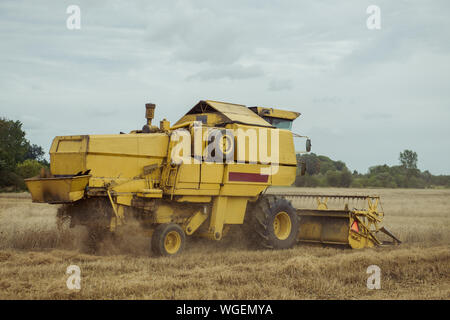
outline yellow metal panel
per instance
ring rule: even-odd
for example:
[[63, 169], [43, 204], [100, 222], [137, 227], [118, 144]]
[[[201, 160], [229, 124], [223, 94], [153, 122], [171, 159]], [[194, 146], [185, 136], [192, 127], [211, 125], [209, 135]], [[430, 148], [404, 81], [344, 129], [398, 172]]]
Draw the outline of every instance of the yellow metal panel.
[[112, 135], [90, 135], [86, 167], [91, 170], [92, 175], [98, 177], [135, 177], [143, 174], [143, 167], [155, 163], [160, 165], [167, 152], [168, 138], [166, 134], [134, 134]]
[[91, 178], [89, 181], [89, 187], [95, 187], [100, 188], [98, 187], [103, 187], [107, 184], [112, 184], [110, 183], [119, 184], [124, 183], [131, 180], [129, 179], [131, 178], [124, 178], [104, 177], [91, 177]]
[[297, 165], [296, 155], [292, 133], [291, 131], [287, 130], [280, 129], [279, 132], [279, 162], [280, 164], [291, 165]]
[[135, 156], [139, 155], [138, 143], [137, 134], [124, 134], [122, 135], [90, 135], [89, 148], [89, 153], [93, 154], [114, 155], [124, 156], [128, 155], [131, 156], [135, 155]]
[[137, 134], [138, 144], [139, 150], [138, 155], [140, 156], [149, 157], [162, 158], [166, 157], [167, 153], [168, 144], [169, 138], [167, 134], [163, 133], [155, 133], [151, 134]]
[[227, 224], [242, 224], [244, 220], [245, 213], [248, 199], [247, 197], [229, 197], [227, 203], [227, 208], [226, 210], [224, 223]]
[[143, 189], [147, 189], [148, 187], [148, 183], [146, 179], [137, 179], [135, 180], [130, 180], [124, 183], [119, 184], [112, 187], [111, 189], [117, 193], [124, 193], [135, 192], [139, 191]]
[[272, 185], [275, 186], [291, 186], [295, 181], [297, 168], [292, 166], [279, 166], [278, 169], [277, 173], [272, 175]]
[[138, 157], [128, 157], [117, 155], [111, 155], [93, 154], [89, 153], [86, 160], [87, 164], [86, 167], [91, 169], [92, 175], [99, 177], [121, 177], [125, 178], [126, 177], [130, 178], [141, 175], [140, 174], [143, 169], [138, 167]]
[[56, 153], [58, 154], [50, 154], [50, 170], [52, 174], [57, 175], [72, 175], [76, 174], [81, 171], [84, 172], [87, 170], [85, 164], [85, 153], [73, 154], [62, 154]]
[[134, 177], [142, 174], [142, 167], [155, 163], [161, 164], [167, 153], [168, 135], [161, 133], [154, 134], [134, 134], [112, 135], [68, 136], [55, 138], [50, 151], [51, 159], [51, 173], [60, 175], [75, 174], [80, 171], [91, 169], [91, 175], [98, 177]]
[[211, 106], [215, 109], [223, 114], [232, 121], [242, 122], [242, 123], [262, 126], [271, 127], [271, 125], [244, 105], [240, 105], [217, 101], [207, 100], [206, 103]]
[[201, 180], [202, 184], [205, 183], [219, 184], [222, 183], [223, 179], [224, 165], [222, 164], [209, 163], [205, 163], [201, 165]]
[[266, 185], [261, 185], [253, 184], [255, 185], [243, 184], [226, 184], [221, 188], [220, 193], [220, 195], [227, 196], [240, 196], [245, 195], [250, 197], [254, 197], [258, 195], [265, 190], [268, 186]]
[[84, 194], [84, 190], [80, 190], [78, 191], [73, 191], [69, 192], [69, 198], [71, 202], [77, 201], [78, 200], [82, 198], [83, 198]]
[[[194, 183], [193, 186], [194, 188], [198, 188], [199, 181], [200, 177], [200, 164], [181, 164], [178, 170], [178, 180], [177, 178], [178, 183], [188, 182], [190, 183]], [[178, 186], [178, 184], [177, 183], [177, 188], [182, 188]]]
[[59, 140], [58, 143], [57, 148], [57, 152], [67, 152], [78, 153], [82, 151], [81, 149], [82, 139], [80, 138], [81, 139], [67, 140]]
[[211, 218], [208, 233], [212, 239], [219, 240], [222, 238], [222, 232], [226, 214], [228, 197], [219, 196], [214, 198], [213, 203]]
[[[235, 135], [235, 161], [245, 162], [260, 163], [265, 159], [260, 159], [260, 155], [263, 154], [263, 150], [260, 150], [260, 143], [264, 142], [263, 144], [267, 147], [267, 151], [263, 155], [272, 156], [272, 147], [274, 147], [274, 156], [278, 151], [278, 163], [283, 164], [296, 165], [296, 158], [292, 132], [289, 130], [280, 129], [262, 128], [237, 124], [233, 124], [226, 127], [234, 131]], [[277, 130], [278, 134], [278, 140], [276, 140], [277, 135], [276, 133], [272, 134], [272, 130]], [[266, 134], [266, 141], [261, 136], [261, 134]], [[273, 134], [274, 141], [272, 141], [272, 136]]]
[[178, 202], [186, 202], [203, 203], [209, 203], [211, 200], [211, 196], [181, 196], [174, 199]]
[[[187, 122], [196, 120], [198, 115], [207, 115], [207, 119], [208, 125], [213, 125], [223, 121], [232, 122], [239, 122], [254, 125], [268, 127], [272, 127], [271, 125], [255, 113], [245, 106], [241, 105], [223, 102], [208, 100], [204, 101], [201, 101], [195, 106], [182, 118], [174, 126]], [[206, 109], [207, 107], [212, 108], [213, 111], [202, 112], [192, 113], [192, 109], [200, 107]], [[216, 118], [210, 115], [217, 113], [221, 114]]]
[[216, 184], [208, 183], [201, 183], [200, 186], [200, 192], [202, 192], [202, 190], [214, 190], [219, 191], [221, 184], [217, 183]]
[[[349, 216], [343, 212], [342, 216], [331, 216], [327, 215], [320, 216], [320, 214], [316, 215], [301, 215], [300, 224], [298, 239], [303, 241], [327, 243], [342, 244], [348, 244], [349, 230]], [[323, 211], [326, 214], [326, 210]]]
[[253, 126], [249, 126], [237, 124], [233, 124], [226, 127], [233, 130], [235, 137], [235, 160], [243, 163], [247, 162], [256, 163], [259, 161], [258, 152], [259, 147], [258, 138], [258, 129]]
[[25, 182], [32, 196], [32, 201], [37, 202], [60, 203], [77, 201], [83, 197], [85, 188], [88, 183], [90, 176], [78, 176], [80, 177], [60, 178], [49, 178], [35, 179], [37, 178], [26, 179]]
[[58, 136], [54, 138], [50, 151], [50, 170], [53, 175], [68, 175], [75, 174], [81, 171], [87, 171], [85, 159], [88, 140], [88, 136]]
[[206, 236], [212, 239], [216, 240], [220, 240], [223, 235], [223, 230], [224, 224], [242, 224], [244, 219], [248, 197], [228, 197], [220, 196], [214, 198], [209, 228]]
[[198, 190], [199, 185], [198, 183], [190, 182], [180, 182], [176, 183], [176, 189], [191, 189]]
[[168, 205], [163, 204], [159, 206], [158, 206], [157, 210], [156, 210], [154, 218], [156, 223], [167, 223], [171, 222], [172, 217], [174, 213], [174, 211], [172, 207]]
[[[219, 189], [191, 189], [188, 188], [184, 189], [176, 189], [173, 191], [173, 195], [185, 195], [204, 196], [212, 196], [219, 195]], [[172, 194], [169, 190], [165, 190], [163, 191], [167, 194]]]
[[290, 120], [294, 120], [300, 116], [300, 113], [297, 112], [278, 109], [261, 107], [255, 107], [257, 111], [257, 113], [261, 116], [272, 117]]
[[116, 203], [119, 204], [125, 205], [127, 206], [131, 206], [131, 202], [133, 197], [133, 195], [118, 195], [116, 198]]

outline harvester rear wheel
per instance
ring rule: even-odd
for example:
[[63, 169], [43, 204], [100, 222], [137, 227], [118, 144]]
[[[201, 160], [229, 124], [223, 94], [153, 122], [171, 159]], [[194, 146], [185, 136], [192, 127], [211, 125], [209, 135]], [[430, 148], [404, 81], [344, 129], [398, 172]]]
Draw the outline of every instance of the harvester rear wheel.
[[184, 232], [182, 228], [176, 224], [170, 223], [168, 224], [162, 224], [157, 227], [153, 233], [152, 237], [151, 242], [152, 251], [156, 254], [162, 256], [173, 256], [178, 254], [183, 251], [185, 244], [186, 237]]
[[283, 198], [277, 197], [270, 197], [265, 196], [258, 200], [252, 207], [248, 213], [250, 215], [249, 220], [253, 241], [266, 248], [277, 249], [284, 249], [291, 248], [296, 242], [299, 229], [299, 220], [295, 210], [292, 206], [290, 202]]

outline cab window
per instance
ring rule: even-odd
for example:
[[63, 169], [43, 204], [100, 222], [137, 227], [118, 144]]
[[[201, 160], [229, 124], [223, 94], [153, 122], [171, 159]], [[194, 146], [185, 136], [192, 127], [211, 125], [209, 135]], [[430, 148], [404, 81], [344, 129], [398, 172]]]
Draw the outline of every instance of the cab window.
[[292, 120], [283, 119], [279, 118], [269, 117], [263, 117], [264, 119], [265, 120], [275, 127], [281, 129], [286, 129], [291, 130], [292, 126]]

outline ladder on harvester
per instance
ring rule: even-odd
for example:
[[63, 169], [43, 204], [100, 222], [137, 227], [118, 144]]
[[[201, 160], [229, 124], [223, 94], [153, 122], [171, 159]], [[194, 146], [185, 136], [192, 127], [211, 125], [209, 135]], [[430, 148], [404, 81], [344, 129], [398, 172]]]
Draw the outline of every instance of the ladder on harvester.
[[165, 180], [165, 187], [170, 188], [170, 191], [171, 199], [173, 198], [176, 182], [179, 170], [179, 165], [169, 165], [169, 167], [166, 179]]

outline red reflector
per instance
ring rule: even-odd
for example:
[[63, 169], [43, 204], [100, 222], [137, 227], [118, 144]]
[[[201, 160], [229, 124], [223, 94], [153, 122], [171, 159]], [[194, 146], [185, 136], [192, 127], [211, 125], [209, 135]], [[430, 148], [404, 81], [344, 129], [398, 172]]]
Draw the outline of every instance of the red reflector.
[[352, 224], [351, 229], [352, 230], [356, 232], [359, 232], [359, 228], [357, 223], [355, 220]]
[[229, 181], [253, 182], [267, 183], [269, 175], [265, 175], [257, 173], [253, 173], [235, 172], [229, 172]]

